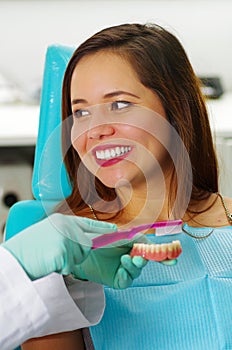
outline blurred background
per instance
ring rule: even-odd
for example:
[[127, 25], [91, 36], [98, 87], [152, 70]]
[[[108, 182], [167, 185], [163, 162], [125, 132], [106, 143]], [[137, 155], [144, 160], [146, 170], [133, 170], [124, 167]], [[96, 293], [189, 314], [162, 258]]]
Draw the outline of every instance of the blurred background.
[[104, 27], [127, 22], [138, 22], [142, 23], [153, 22], [160, 24], [175, 34], [182, 43], [198, 76], [202, 78], [202, 88], [207, 100], [211, 123], [220, 163], [220, 182], [221, 192], [225, 195], [232, 196], [232, 188], [230, 177], [232, 170], [231, 160], [232, 142], [232, 23], [231, 19], [232, 7], [232, 1], [228, 0], [139, 0], [110, 0], [106, 1], [94, 0], [50, 0], [4, 1], [0, 0], [0, 237], [4, 229], [4, 225], [10, 206], [19, 200], [32, 198], [31, 187], [31, 179], [33, 168], [33, 160], [37, 134], [39, 113], [39, 104], [44, 62], [47, 47], [52, 44], [60, 44], [72, 46], [77, 46], [88, 37]]

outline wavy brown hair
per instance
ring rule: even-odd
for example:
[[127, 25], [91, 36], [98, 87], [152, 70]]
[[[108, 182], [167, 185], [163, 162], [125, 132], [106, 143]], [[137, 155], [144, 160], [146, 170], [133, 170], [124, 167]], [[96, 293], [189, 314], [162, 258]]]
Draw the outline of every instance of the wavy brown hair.
[[[68, 65], [64, 76], [62, 96], [62, 119], [66, 121], [63, 131], [63, 139], [64, 161], [72, 186], [72, 193], [61, 206], [60, 210], [65, 212], [67, 208], [75, 213], [80, 213], [89, 204], [93, 204], [97, 201], [99, 196], [107, 202], [111, 201], [116, 198], [115, 190], [104, 185], [87, 170], [81, 162], [80, 157], [72, 146], [70, 137], [71, 133], [72, 121], [70, 117], [72, 113], [71, 105], [70, 88], [73, 71], [81, 58], [99, 51], [106, 50], [122, 56], [130, 63], [142, 84], [150, 89], [160, 97], [168, 119], [179, 135], [189, 155], [191, 166], [191, 172], [190, 176], [180, 149], [176, 151], [176, 164], [182, 172], [182, 179], [178, 185], [182, 186], [182, 192], [184, 197], [187, 182], [191, 180], [190, 203], [194, 200], [198, 201], [206, 198], [213, 192], [218, 192], [218, 167], [206, 108], [199, 81], [195, 74], [186, 54], [178, 39], [171, 33], [158, 25], [124, 24], [105, 29], [95, 34], [79, 46], [74, 53]], [[172, 185], [177, 186], [177, 176], [174, 168]], [[84, 179], [81, 183], [81, 195], [78, 179]], [[171, 196], [169, 202], [173, 202]]]

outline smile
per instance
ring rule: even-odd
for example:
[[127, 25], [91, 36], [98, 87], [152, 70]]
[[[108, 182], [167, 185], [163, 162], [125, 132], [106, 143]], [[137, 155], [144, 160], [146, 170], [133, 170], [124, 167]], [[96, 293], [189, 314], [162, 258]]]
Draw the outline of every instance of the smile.
[[120, 157], [130, 152], [131, 151], [131, 147], [129, 146], [115, 146], [117, 147], [110, 148], [103, 150], [97, 150], [95, 154], [97, 159], [100, 160], [107, 160], [115, 158]]

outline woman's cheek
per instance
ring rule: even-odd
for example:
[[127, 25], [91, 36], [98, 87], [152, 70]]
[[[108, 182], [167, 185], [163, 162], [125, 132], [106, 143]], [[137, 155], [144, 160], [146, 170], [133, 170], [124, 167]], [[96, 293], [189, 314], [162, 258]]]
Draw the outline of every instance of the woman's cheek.
[[96, 171], [95, 167], [93, 167], [92, 156], [90, 152], [87, 152], [87, 149], [86, 138], [81, 136], [73, 142], [73, 146], [76, 151], [80, 157], [81, 161], [89, 171], [94, 172], [92, 171]]
[[73, 144], [73, 146], [76, 151], [82, 160], [83, 156], [84, 158], [85, 151], [84, 153], [84, 148], [82, 144], [80, 144], [80, 142], [75, 141]]
[[77, 151], [80, 156], [83, 154], [85, 145], [85, 138], [84, 134], [77, 133], [75, 129], [77, 128], [72, 128], [71, 133], [71, 139], [72, 145], [76, 151]]

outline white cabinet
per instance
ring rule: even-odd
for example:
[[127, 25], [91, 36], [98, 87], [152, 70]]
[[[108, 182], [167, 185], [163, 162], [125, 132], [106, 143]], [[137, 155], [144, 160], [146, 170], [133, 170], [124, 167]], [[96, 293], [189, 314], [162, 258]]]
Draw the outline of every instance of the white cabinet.
[[230, 138], [217, 138], [216, 147], [217, 152], [218, 156], [219, 168], [219, 177], [220, 191], [222, 194], [232, 198], [232, 161], [231, 163], [232, 157], [232, 137]]
[[224, 195], [232, 197], [232, 93], [225, 93], [220, 99], [216, 100], [209, 100], [207, 103], [210, 118], [210, 122], [214, 137], [219, 164], [219, 176], [220, 192]]
[[39, 105], [23, 105], [25, 104], [18, 104], [10, 105], [6, 104], [0, 105], [0, 146], [28, 146], [35, 145], [38, 131], [39, 117]]

